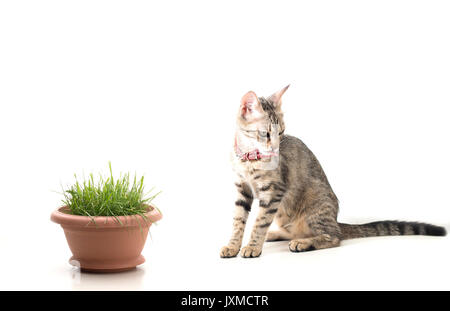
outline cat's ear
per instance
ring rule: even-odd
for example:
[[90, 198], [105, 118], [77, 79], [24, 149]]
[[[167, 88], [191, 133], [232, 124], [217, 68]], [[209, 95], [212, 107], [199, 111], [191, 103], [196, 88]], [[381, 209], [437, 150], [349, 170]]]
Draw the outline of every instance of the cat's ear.
[[249, 91], [243, 96], [241, 100], [240, 111], [241, 116], [245, 118], [247, 120], [253, 120], [257, 119], [262, 116], [263, 112], [261, 105], [257, 96], [253, 91]]
[[276, 108], [279, 109], [281, 108], [281, 99], [283, 95], [289, 87], [291, 85], [287, 85], [287, 86], [283, 88], [277, 92], [271, 95], [268, 99], [273, 102]]

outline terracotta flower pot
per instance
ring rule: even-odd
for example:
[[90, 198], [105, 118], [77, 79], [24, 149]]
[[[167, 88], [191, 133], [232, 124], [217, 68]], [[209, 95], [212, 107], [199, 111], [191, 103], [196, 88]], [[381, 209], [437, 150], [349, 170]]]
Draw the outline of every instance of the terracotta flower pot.
[[72, 265], [80, 265], [82, 271], [103, 272], [115, 272], [129, 270], [134, 268], [138, 265], [142, 264], [145, 260], [141, 253], [147, 237], [149, 228], [153, 222], [159, 221], [162, 217], [158, 210], [149, 206], [149, 210], [146, 214], [149, 220], [145, 221], [141, 216], [120, 216], [121, 225], [114, 217], [104, 217], [100, 216], [94, 217], [95, 223], [89, 217], [85, 216], [72, 215], [68, 213], [68, 207], [64, 206], [54, 211], [51, 215], [51, 220], [56, 223], [60, 224], [64, 231], [69, 246], [73, 255], [69, 261]]

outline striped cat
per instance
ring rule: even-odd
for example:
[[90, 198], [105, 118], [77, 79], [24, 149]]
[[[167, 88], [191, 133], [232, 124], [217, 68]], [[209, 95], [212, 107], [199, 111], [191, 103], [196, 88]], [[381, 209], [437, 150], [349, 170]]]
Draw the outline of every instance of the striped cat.
[[[221, 249], [220, 256], [225, 258], [234, 257], [241, 251], [241, 257], [260, 257], [264, 241], [289, 240], [289, 249], [293, 252], [302, 252], [339, 246], [341, 240], [364, 237], [394, 235], [422, 235], [443, 236], [447, 234], [445, 228], [425, 223], [394, 221], [381, 221], [357, 225], [337, 223], [338, 200], [332, 189], [322, 168], [315, 156], [300, 139], [284, 134], [285, 126], [281, 109], [281, 98], [288, 86], [267, 98], [259, 97], [251, 91], [243, 96], [237, 118], [237, 128], [232, 160], [237, 179], [235, 183], [238, 197], [235, 203], [235, 214], [233, 220], [233, 231], [229, 244]], [[259, 199], [259, 212], [248, 245], [241, 249], [245, 225], [254, 199]], [[280, 230], [268, 232], [269, 227], [274, 219], [278, 225]]]

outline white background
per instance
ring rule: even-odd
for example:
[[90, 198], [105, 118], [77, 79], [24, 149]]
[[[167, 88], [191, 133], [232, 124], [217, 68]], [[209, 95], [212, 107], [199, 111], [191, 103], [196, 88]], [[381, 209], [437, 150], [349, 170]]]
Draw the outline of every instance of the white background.
[[[450, 2], [444, 1], [102, 1], [0, 1], [0, 102], [1, 162], [0, 289], [155, 289], [159, 290], [256, 289], [288, 290], [337, 289], [450, 289], [449, 238], [423, 237], [383, 237], [346, 241], [338, 248], [298, 254], [289, 253], [286, 241], [266, 245], [260, 259], [219, 259], [219, 250], [230, 237], [234, 195], [229, 153], [233, 140], [235, 116], [241, 96], [251, 89], [259, 95], [269, 95], [287, 84], [292, 85], [283, 98], [287, 133], [300, 137], [318, 157], [341, 203], [340, 222], [356, 222], [392, 219], [425, 221], [450, 227], [449, 165], [450, 59]], [[110, 160], [116, 173], [128, 171], [146, 175], [148, 187], [154, 186], [164, 191], [156, 201], [165, 216], [152, 232], [143, 252], [148, 261], [135, 271], [112, 275], [76, 274], [67, 263], [70, 254], [61, 227], [49, 221], [50, 213], [61, 204], [60, 186], [72, 183], [74, 173], [106, 172]]]

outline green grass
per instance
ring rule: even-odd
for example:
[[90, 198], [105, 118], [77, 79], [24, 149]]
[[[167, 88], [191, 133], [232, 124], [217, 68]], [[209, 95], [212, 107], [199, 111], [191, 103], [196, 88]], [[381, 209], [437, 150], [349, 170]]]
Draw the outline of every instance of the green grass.
[[144, 192], [144, 177], [137, 178], [135, 174], [131, 179], [129, 173], [121, 174], [118, 179], [114, 179], [111, 166], [109, 162], [109, 176], [103, 177], [101, 174], [96, 182], [92, 173], [80, 182], [75, 174], [75, 184], [68, 189], [63, 191], [64, 199], [62, 200], [64, 205], [68, 206], [71, 214], [76, 215], [89, 216], [92, 220], [94, 216], [112, 216], [120, 223], [118, 216], [137, 215], [146, 219], [145, 213], [147, 210], [148, 206], [152, 201], [160, 192], [152, 194], [154, 187], [147, 193]]

